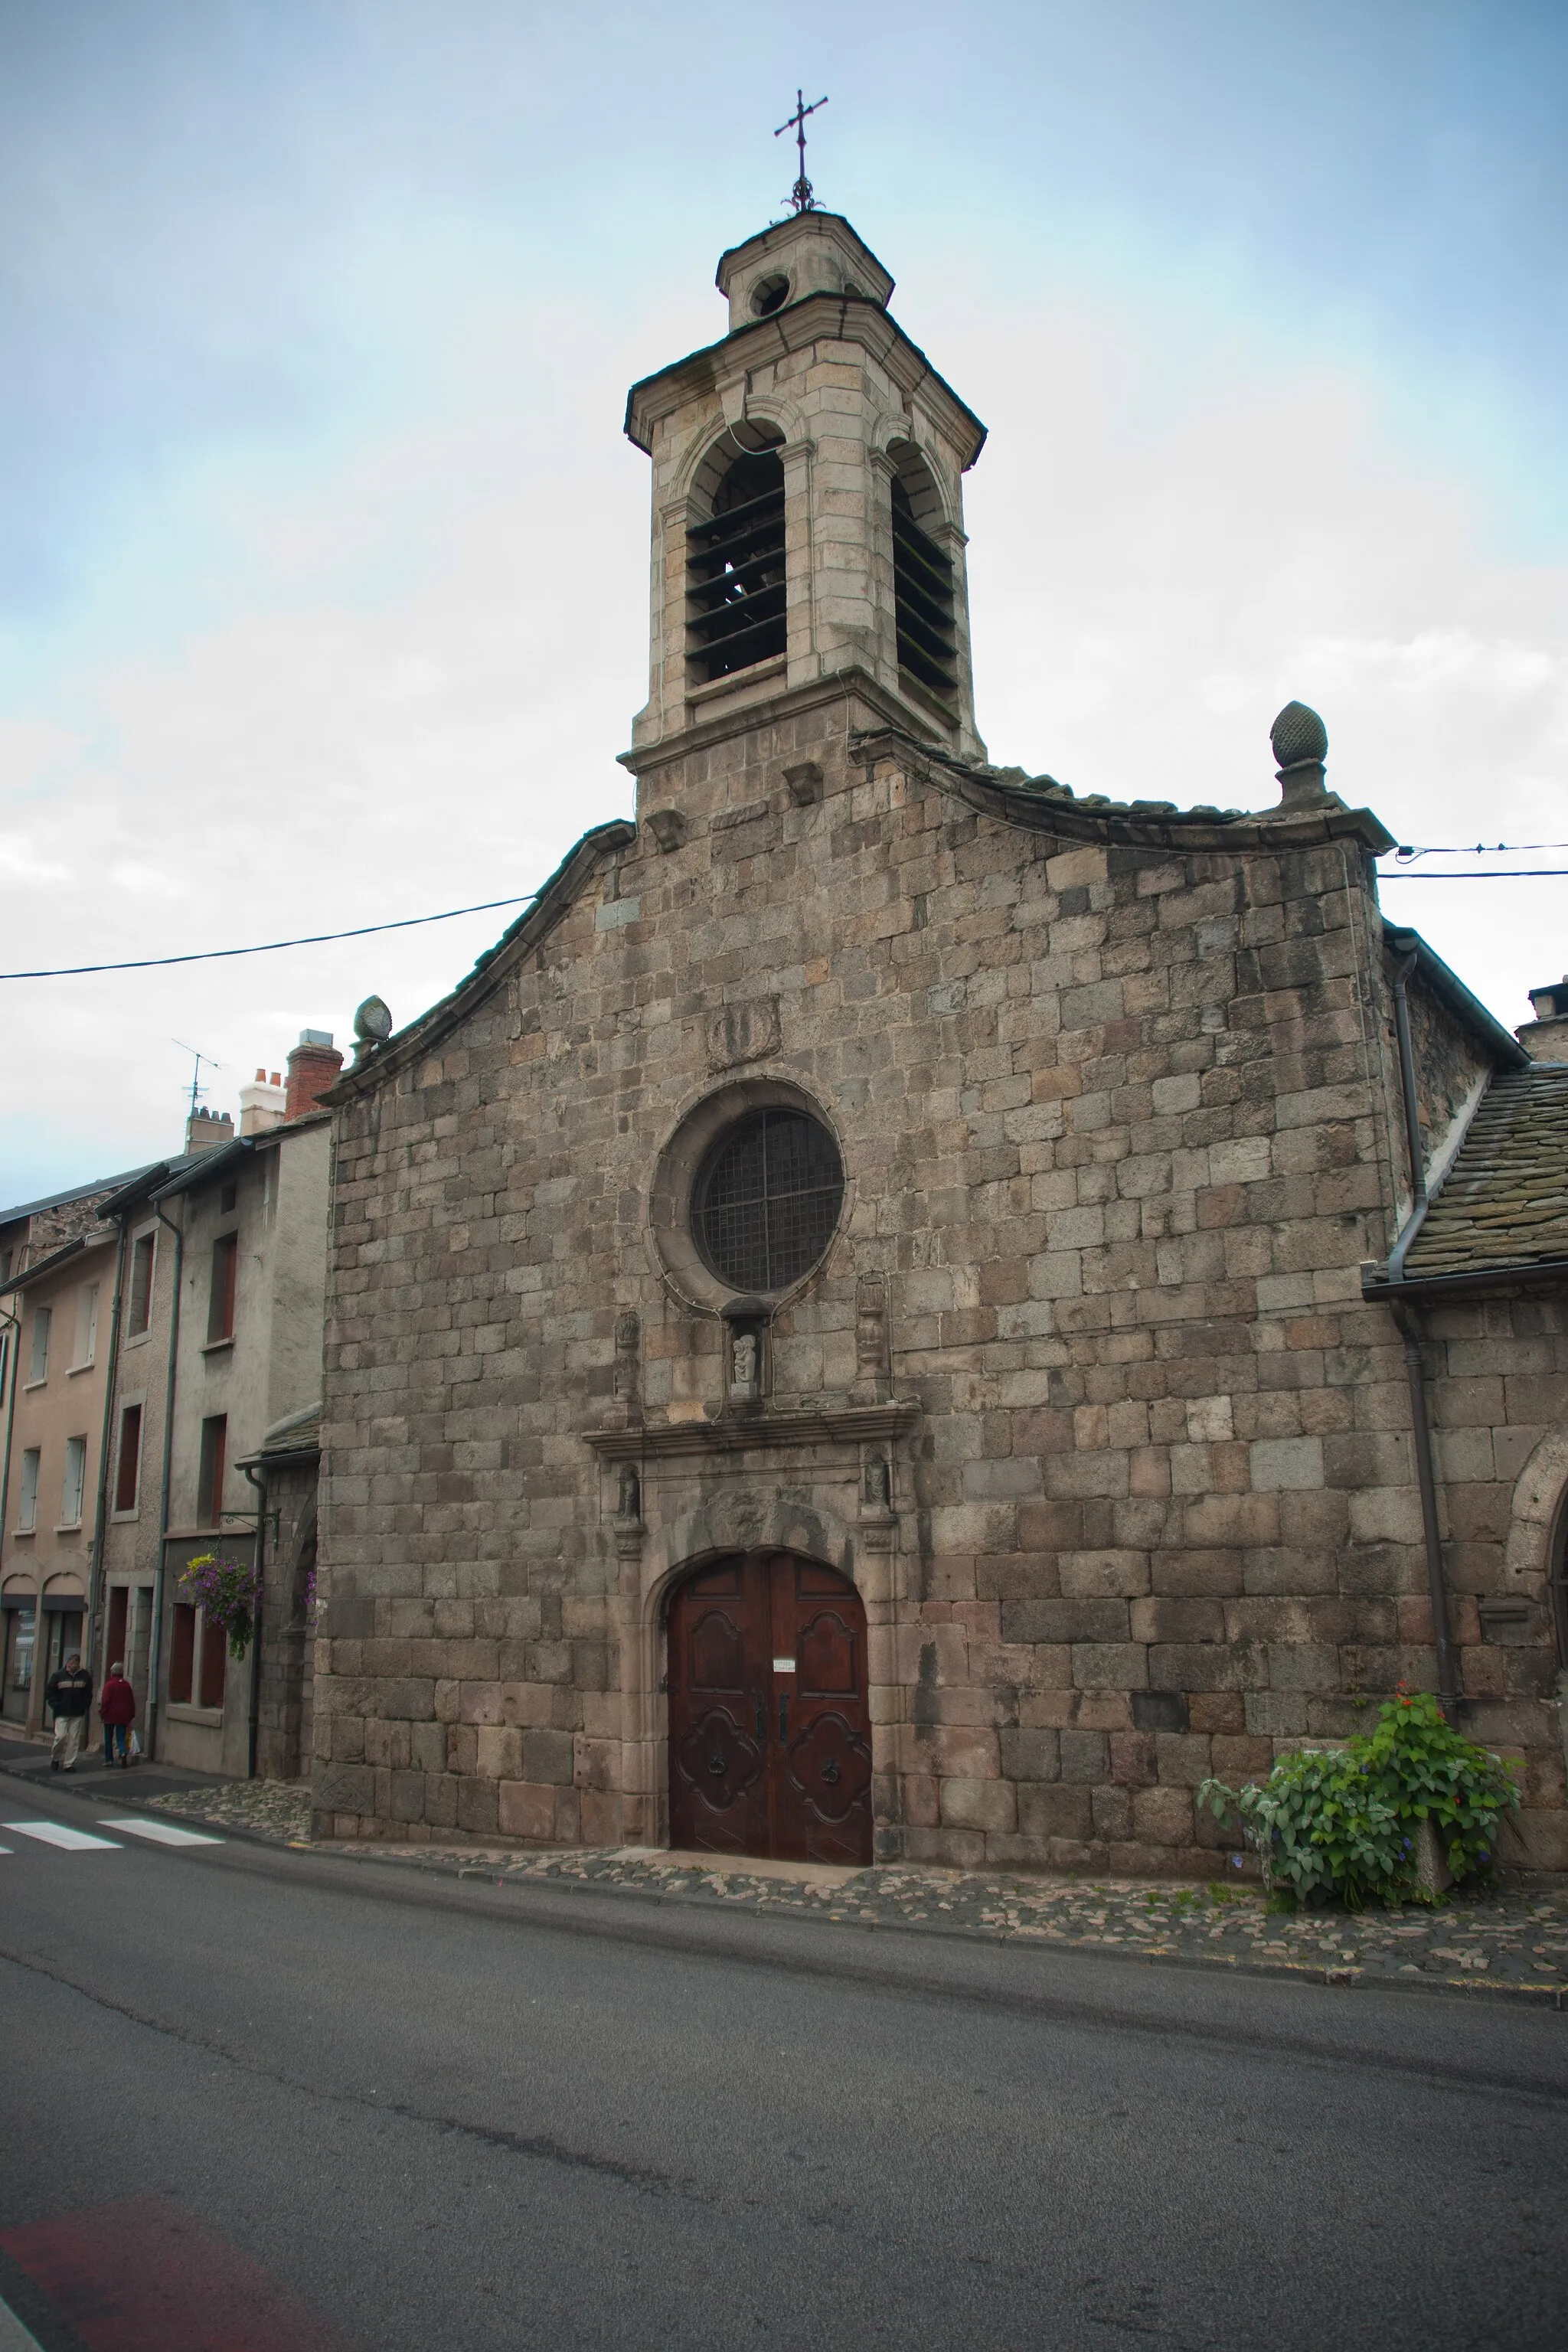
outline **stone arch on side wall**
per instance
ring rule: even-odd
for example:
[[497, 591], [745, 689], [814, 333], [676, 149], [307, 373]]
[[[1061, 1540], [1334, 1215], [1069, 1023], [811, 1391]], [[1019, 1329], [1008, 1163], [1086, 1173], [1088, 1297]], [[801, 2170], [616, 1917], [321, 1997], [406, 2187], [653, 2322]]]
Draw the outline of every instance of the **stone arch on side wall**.
[[1514, 1486], [1505, 1559], [1507, 1588], [1545, 1603], [1553, 1615], [1559, 1668], [1568, 1670], [1568, 1431], [1553, 1431], [1538, 1442]]

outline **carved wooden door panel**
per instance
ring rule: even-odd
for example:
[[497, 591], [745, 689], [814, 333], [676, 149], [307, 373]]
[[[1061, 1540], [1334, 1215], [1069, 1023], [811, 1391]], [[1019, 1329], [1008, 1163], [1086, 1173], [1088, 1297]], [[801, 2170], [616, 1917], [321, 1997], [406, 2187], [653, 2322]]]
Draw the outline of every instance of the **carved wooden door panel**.
[[767, 1776], [768, 1586], [764, 1565], [755, 1559], [734, 1556], [700, 1573], [679, 1589], [671, 1602], [668, 1624], [669, 1774], [671, 1842], [675, 1847], [760, 1854], [771, 1851]]
[[785, 1553], [769, 1561], [773, 1623], [773, 1722], [778, 1738], [772, 1781], [773, 1853], [779, 1857], [868, 1864], [872, 1858], [871, 1774], [864, 1608], [853, 1587], [832, 1571]]
[[668, 1660], [671, 1840], [676, 1847], [853, 1864], [872, 1859], [871, 1775], [864, 1610], [853, 1586], [834, 1572], [786, 1553], [731, 1558], [700, 1573], [676, 1592], [669, 1612]]

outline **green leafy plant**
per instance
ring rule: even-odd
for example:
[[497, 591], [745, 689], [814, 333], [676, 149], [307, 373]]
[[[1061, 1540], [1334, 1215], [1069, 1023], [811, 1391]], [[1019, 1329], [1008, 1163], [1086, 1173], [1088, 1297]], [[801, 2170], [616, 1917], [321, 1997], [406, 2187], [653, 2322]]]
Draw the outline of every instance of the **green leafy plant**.
[[1337, 1899], [1347, 1906], [1436, 1899], [1422, 1883], [1420, 1842], [1427, 1825], [1455, 1880], [1490, 1873], [1500, 1817], [1520, 1808], [1514, 1768], [1452, 1728], [1433, 1695], [1401, 1689], [1379, 1709], [1376, 1727], [1337, 1749], [1301, 1748], [1281, 1756], [1265, 1781], [1236, 1790], [1212, 1777], [1202, 1784], [1197, 1796], [1221, 1822], [1231, 1813], [1260, 1859], [1272, 1907]]
[[180, 1589], [202, 1608], [205, 1616], [226, 1633], [230, 1658], [243, 1659], [252, 1638], [261, 1579], [254, 1562], [231, 1560], [213, 1552], [192, 1558], [180, 1573]]

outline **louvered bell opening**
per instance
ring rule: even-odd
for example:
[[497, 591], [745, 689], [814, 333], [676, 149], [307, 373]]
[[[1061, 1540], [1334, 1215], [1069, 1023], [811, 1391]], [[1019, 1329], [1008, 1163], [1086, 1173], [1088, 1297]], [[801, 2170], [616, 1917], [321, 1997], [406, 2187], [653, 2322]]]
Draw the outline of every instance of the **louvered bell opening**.
[[897, 651], [900, 666], [945, 703], [953, 701], [958, 684], [952, 564], [915, 520], [908, 491], [895, 475], [891, 493], [894, 553]]
[[710, 517], [689, 531], [688, 571], [689, 649], [700, 680], [716, 680], [786, 651], [784, 485], [783, 462], [774, 451], [765, 450], [739, 457], [722, 478]]

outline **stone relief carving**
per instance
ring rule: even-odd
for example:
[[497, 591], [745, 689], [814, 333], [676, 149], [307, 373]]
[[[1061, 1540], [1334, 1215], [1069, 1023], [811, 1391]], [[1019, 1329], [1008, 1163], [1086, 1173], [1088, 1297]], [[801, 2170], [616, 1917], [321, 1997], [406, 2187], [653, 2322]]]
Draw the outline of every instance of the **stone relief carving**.
[[778, 999], [772, 996], [724, 1006], [709, 1016], [705, 1027], [707, 1055], [710, 1066], [715, 1071], [763, 1058], [778, 1051], [781, 1034]]

